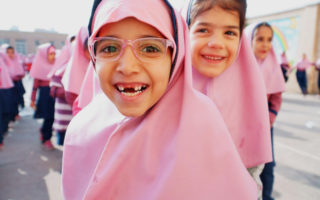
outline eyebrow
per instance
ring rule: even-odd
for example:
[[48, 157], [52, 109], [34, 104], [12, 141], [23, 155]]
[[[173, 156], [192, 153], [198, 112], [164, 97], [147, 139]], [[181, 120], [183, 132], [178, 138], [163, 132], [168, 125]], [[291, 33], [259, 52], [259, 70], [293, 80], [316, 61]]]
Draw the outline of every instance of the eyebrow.
[[[215, 26], [211, 23], [205, 22], [200, 22], [195, 24], [198, 26]], [[234, 29], [240, 29], [240, 26], [228, 25], [226, 26], [222, 26], [223, 28]]]

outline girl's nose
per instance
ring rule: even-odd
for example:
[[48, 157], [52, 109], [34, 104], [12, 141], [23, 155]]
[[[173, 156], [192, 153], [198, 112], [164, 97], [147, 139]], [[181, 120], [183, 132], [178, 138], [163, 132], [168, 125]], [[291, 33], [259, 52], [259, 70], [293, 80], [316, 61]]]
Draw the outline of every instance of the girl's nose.
[[214, 48], [219, 49], [223, 48], [223, 40], [222, 36], [219, 35], [219, 34], [215, 34], [210, 37], [210, 42], [209, 40], [208, 45], [210, 48]]
[[136, 73], [140, 71], [141, 63], [141, 61], [136, 57], [132, 47], [128, 46], [123, 50], [123, 52], [121, 56], [120, 56], [117, 68], [117, 70], [125, 75], [129, 75], [133, 73]]

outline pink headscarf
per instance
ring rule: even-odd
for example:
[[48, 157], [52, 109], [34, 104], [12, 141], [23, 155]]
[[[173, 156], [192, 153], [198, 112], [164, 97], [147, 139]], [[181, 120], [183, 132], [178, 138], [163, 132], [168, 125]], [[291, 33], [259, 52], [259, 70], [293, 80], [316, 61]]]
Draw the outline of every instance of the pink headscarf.
[[0, 54], [0, 89], [8, 89], [13, 87], [14, 86], [8, 70], [7, 68], [8, 68], [3, 60], [3, 59], [5, 55], [1, 53]]
[[32, 66], [30, 72], [30, 76], [36, 79], [44, 80], [45, 81], [49, 81], [48, 75], [54, 66], [54, 64], [49, 63], [48, 58], [48, 52], [51, 47], [51, 50], [53, 46], [49, 43], [46, 43], [39, 46], [37, 52], [33, 61]]
[[[266, 88], [267, 94], [271, 94], [275, 93], [284, 92], [285, 90], [285, 83], [281, 69], [280, 64], [278, 63], [276, 55], [273, 47], [272, 47], [266, 58], [262, 61], [258, 60], [258, 63], [260, 67], [264, 80]], [[253, 32], [257, 24], [253, 24], [245, 28], [245, 32], [248, 38], [252, 41], [253, 37]]]
[[[257, 199], [257, 188], [254, 182], [243, 165], [224, 124], [223, 120], [218, 110], [210, 99], [193, 89], [192, 84], [192, 70], [188, 39], [188, 31], [183, 19], [179, 14], [175, 13], [178, 41], [174, 49], [178, 52], [175, 66], [167, 90], [160, 100], [148, 111], [140, 117], [127, 117], [120, 121], [114, 115], [118, 112], [103, 93], [96, 96], [93, 101], [74, 117], [67, 130], [64, 149], [62, 174], [64, 199], [97, 199], [101, 198], [122, 200], [135, 199], [182, 199], [186, 200], [203, 199], [244, 199], [248, 200]], [[127, 0], [104, 0], [97, 9], [92, 27], [93, 33], [91, 37], [95, 37], [102, 26], [108, 23], [116, 22], [128, 17], [134, 17], [139, 20], [155, 27], [167, 38], [173, 42], [172, 27], [172, 22], [168, 13], [168, 8], [162, 0], [141, 0], [137, 1]]]
[[5, 53], [1, 56], [3, 56], [3, 60], [8, 68], [8, 71], [12, 79], [13, 78], [17, 76], [24, 76], [25, 74], [24, 69], [21, 63], [21, 60], [19, 54], [15, 52], [14, 54], [14, 58], [12, 59], [7, 55], [6, 51], [9, 46], [10, 45], [4, 44], [0, 47], [2, 48], [1, 52]]
[[75, 41], [75, 45], [73, 50], [72, 55], [67, 65], [67, 67], [63, 76], [62, 81], [64, 87], [67, 92], [71, 92], [79, 95], [80, 91], [80, 87], [81, 85], [89, 64], [90, 60], [85, 56], [84, 49], [84, 43], [86, 39], [88, 36], [88, 31], [87, 27], [81, 27], [76, 37]]
[[250, 43], [243, 33], [237, 58], [233, 64], [225, 71], [220, 75], [214, 78], [205, 77], [194, 69], [193, 72], [193, 79], [195, 88], [202, 92], [215, 102], [221, 113], [240, 155], [244, 164], [248, 168], [272, 161], [272, 154], [271, 147], [269, 118], [268, 107], [265, 88], [262, 76], [259, 70], [258, 65], [251, 49]]
[[312, 66], [314, 64], [311, 62], [306, 58], [303, 58], [297, 63], [296, 68], [299, 70], [305, 70]]
[[[70, 39], [69, 37], [65, 40], [65, 44], [64, 46], [61, 50], [59, 54], [59, 55], [55, 61], [55, 64], [51, 71], [49, 72], [48, 77], [50, 80], [57, 71], [60, 73], [65, 70], [65, 69], [68, 62], [71, 56], [72, 52], [72, 44], [70, 43]], [[63, 70], [60, 69], [64, 69], [64, 70]]]
[[83, 81], [81, 86], [80, 93], [78, 97], [78, 107], [82, 109], [83, 108], [90, 103], [94, 96], [99, 93], [100, 89], [99, 81], [97, 76], [94, 70], [94, 67], [91, 61], [90, 63], [86, 73]]

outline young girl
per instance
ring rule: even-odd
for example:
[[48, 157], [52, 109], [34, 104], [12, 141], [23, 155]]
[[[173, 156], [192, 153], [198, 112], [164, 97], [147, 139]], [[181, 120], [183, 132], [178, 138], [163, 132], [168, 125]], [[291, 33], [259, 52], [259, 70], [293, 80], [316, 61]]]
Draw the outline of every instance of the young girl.
[[70, 106], [72, 106], [75, 100], [79, 94], [80, 93], [80, 89], [84, 76], [89, 64], [90, 58], [88, 50], [87, 39], [88, 41], [88, 32], [87, 27], [81, 27], [79, 30], [75, 40], [75, 44], [72, 55], [68, 64], [65, 72], [62, 78], [62, 83], [66, 92], [66, 99]]
[[192, 88], [191, 63], [187, 38], [189, 34], [181, 16], [174, 11], [167, 1], [157, 0], [106, 0], [95, 1], [89, 27], [91, 34], [89, 41], [91, 54], [102, 91], [82, 110], [71, 121], [66, 134], [62, 174], [64, 195], [65, 199], [127, 199], [256, 199], [257, 188], [241, 161], [218, 111], [212, 101]]
[[265, 95], [265, 90], [263, 81], [249, 43], [246, 38], [242, 33], [245, 19], [246, 7], [246, 0], [241, 1], [195, 0], [188, 4], [187, 22], [189, 22], [193, 71], [194, 87], [209, 97], [218, 106], [239, 153], [245, 166], [250, 172], [261, 189], [261, 183], [259, 176], [264, 163], [270, 162], [272, 158], [269, 131], [267, 101]]
[[288, 78], [288, 74], [291, 70], [290, 68], [290, 64], [287, 58], [286, 53], [284, 50], [281, 55], [281, 64], [280, 64], [284, 79], [285, 79], [285, 82], [287, 82]]
[[68, 125], [72, 118], [72, 109], [70, 105], [66, 101], [65, 95], [65, 91], [61, 82], [62, 77], [64, 73], [66, 66], [71, 56], [72, 52], [72, 37], [66, 39], [66, 42], [59, 55], [56, 60], [54, 68], [48, 75], [51, 80], [50, 83], [50, 94], [55, 100], [55, 110], [54, 117], [53, 130], [56, 131], [57, 137], [57, 145], [63, 145], [66, 131]]
[[[34, 116], [36, 118], [43, 118], [44, 120], [42, 126], [40, 130], [41, 137], [41, 141], [43, 145], [43, 147], [49, 150], [53, 150], [53, 146], [51, 142], [52, 132], [52, 127], [54, 120], [54, 99], [50, 95], [50, 89], [49, 85], [50, 79], [48, 78], [48, 74], [51, 70], [54, 65], [55, 59], [55, 49], [53, 45], [49, 43], [47, 43], [39, 46], [33, 63], [31, 68], [30, 75], [34, 80], [30, 106], [36, 110]], [[39, 90], [39, 98], [36, 97], [38, 88]], [[35, 105], [36, 98], [37, 103], [35, 107]]]
[[311, 62], [307, 59], [307, 57], [305, 53], [303, 53], [302, 58], [297, 64], [296, 67], [297, 71], [296, 72], [296, 77], [302, 93], [304, 95], [308, 94], [307, 93], [307, 77], [306, 70], [313, 65], [315, 64]]
[[22, 81], [23, 76], [24, 78], [25, 72], [18, 54], [15, 51], [13, 47], [5, 44], [1, 47], [5, 48], [6, 53], [4, 56], [4, 60], [14, 84], [14, 87], [12, 88], [13, 98], [12, 100], [14, 105], [13, 109], [14, 111], [14, 115], [10, 117], [12, 121], [20, 119], [19, 112], [19, 105], [21, 105], [21, 107], [24, 107], [24, 102], [23, 95], [25, 91]]
[[[275, 120], [276, 116], [280, 109], [282, 99], [281, 95], [285, 90], [285, 82], [278, 62], [272, 45], [273, 33], [272, 27], [266, 22], [263, 22], [256, 25], [252, 25], [246, 28], [246, 33], [248, 33], [248, 37], [252, 40], [252, 48], [261, 70], [266, 89], [268, 102], [269, 112], [269, 121], [271, 129], [271, 133], [272, 151], [273, 153], [273, 124]], [[267, 163], [264, 168], [262, 174], [260, 175], [263, 185], [263, 200], [273, 199], [271, 196], [272, 192], [273, 182], [274, 177], [273, 173], [273, 169], [275, 165], [274, 156], [272, 162]]]
[[10, 76], [10, 74], [4, 61], [4, 54], [0, 53], [0, 149], [1, 151], [4, 147], [4, 143], [3, 142], [4, 138], [4, 134], [7, 132], [10, 119], [10, 113], [12, 113], [12, 109], [10, 108], [13, 108], [11, 90], [14, 86], [13, 82]]

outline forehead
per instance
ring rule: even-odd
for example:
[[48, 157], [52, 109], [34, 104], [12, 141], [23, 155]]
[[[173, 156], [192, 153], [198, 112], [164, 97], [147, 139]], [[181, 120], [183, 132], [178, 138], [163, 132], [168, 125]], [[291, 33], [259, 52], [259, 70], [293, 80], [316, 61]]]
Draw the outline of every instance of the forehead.
[[256, 30], [254, 35], [256, 36], [267, 37], [272, 37], [273, 33], [271, 29], [272, 28], [270, 28], [266, 26], [262, 26], [260, 27]]
[[110, 23], [103, 26], [100, 30], [98, 34], [98, 36], [110, 36], [122, 38], [122, 37], [126, 38], [135, 37], [146, 37], [150, 36], [159, 37], [163, 37], [161, 33], [157, 29], [150, 25], [135, 18], [131, 17], [120, 20], [121, 21]]
[[239, 25], [240, 21], [239, 14], [237, 11], [233, 10], [226, 10], [218, 6], [215, 6], [199, 14], [195, 19], [195, 23], [200, 22], [207, 22], [208, 24], [212, 23], [226, 25], [231, 25], [229, 24], [235, 25]]

